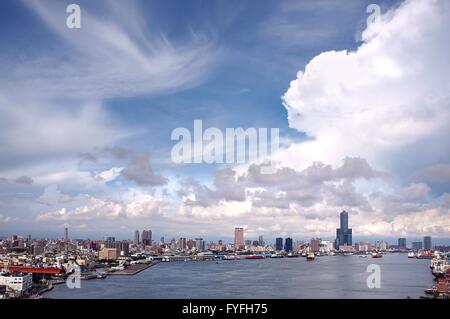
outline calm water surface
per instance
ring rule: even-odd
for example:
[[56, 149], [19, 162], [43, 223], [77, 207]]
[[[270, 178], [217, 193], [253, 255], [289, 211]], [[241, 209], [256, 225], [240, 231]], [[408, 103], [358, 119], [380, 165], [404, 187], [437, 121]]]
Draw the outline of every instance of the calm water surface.
[[[432, 287], [434, 280], [429, 268], [430, 260], [408, 259], [406, 254], [389, 254], [380, 259], [362, 258], [355, 256], [329, 256], [319, 257], [314, 261], [307, 261], [303, 257], [294, 258], [228, 261], [196, 261], [161, 263], [149, 268], [134, 276], [110, 276], [102, 280], [92, 280], [82, 281], [80, 289], [69, 289], [65, 284], [59, 285], [43, 296], [49, 298], [216, 298], [390, 298], [404, 298], [408, 296], [415, 298], [423, 295], [424, 289]], [[370, 273], [366, 272], [368, 264], [378, 264], [381, 269], [381, 287], [372, 289], [367, 288], [366, 281]]]

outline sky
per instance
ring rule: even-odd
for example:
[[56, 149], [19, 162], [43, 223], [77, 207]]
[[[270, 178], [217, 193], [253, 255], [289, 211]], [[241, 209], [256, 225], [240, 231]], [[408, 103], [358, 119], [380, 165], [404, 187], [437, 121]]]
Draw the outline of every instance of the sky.
[[[0, 237], [21, 234], [36, 237], [61, 237], [66, 226], [73, 238], [132, 238], [135, 230], [152, 229], [155, 238], [202, 237], [207, 240], [232, 239], [235, 226], [245, 227], [246, 239], [285, 237], [308, 240], [313, 237], [334, 239], [341, 210], [347, 210], [355, 240], [418, 238], [431, 234], [437, 243], [450, 243], [450, 70], [449, 50], [450, 4], [446, 1], [379, 1], [380, 14], [373, 24], [367, 6], [374, 1], [174, 1], [101, 1], [6, 0], [0, 1], [0, 210]], [[186, 128], [193, 133], [194, 120], [202, 120], [203, 128], [279, 128], [280, 148], [265, 159], [277, 164], [273, 174], [261, 174], [262, 159], [232, 164], [211, 163], [175, 164], [170, 155], [176, 142], [170, 138], [174, 128]], [[73, 2], [81, 8], [81, 28], [68, 28], [66, 7]]]

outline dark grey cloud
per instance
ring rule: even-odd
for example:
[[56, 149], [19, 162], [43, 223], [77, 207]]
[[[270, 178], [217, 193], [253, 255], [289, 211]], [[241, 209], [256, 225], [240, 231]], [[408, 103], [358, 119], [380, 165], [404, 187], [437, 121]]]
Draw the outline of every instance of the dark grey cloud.
[[32, 178], [28, 176], [22, 176], [18, 178], [13, 181], [18, 184], [28, 185], [32, 185], [34, 182]]
[[168, 180], [167, 178], [154, 172], [150, 164], [150, 154], [143, 154], [141, 155], [134, 156], [128, 166], [121, 171], [122, 176], [127, 180], [131, 180], [142, 186], [159, 186], [167, 184]]
[[183, 186], [186, 188], [178, 194], [185, 196], [190, 193], [195, 194], [195, 200], [187, 198], [186, 203], [192, 206], [198, 205], [205, 207], [217, 204], [221, 200], [245, 201], [247, 197], [246, 189], [257, 189], [250, 196], [253, 207], [270, 207], [288, 209], [291, 203], [296, 203], [306, 208], [326, 200], [335, 205], [346, 207], [358, 207], [371, 212], [372, 208], [364, 195], [357, 193], [352, 183], [356, 180], [361, 179], [370, 180], [376, 178], [383, 178], [387, 174], [374, 170], [365, 159], [348, 157], [343, 160], [343, 164], [337, 168], [317, 162], [301, 171], [288, 167], [278, 168], [274, 174], [261, 174], [261, 165], [252, 164], [244, 174], [239, 177], [231, 168], [216, 170], [214, 177], [214, 188], [212, 189], [192, 179], [186, 180]]
[[226, 168], [215, 171], [213, 180], [214, 190], [208, 187], [191, 178], [186, 179], [182, 183], [184, 189], [178, 193], [182, 195], [186, 195], [192, 192], [195, 194], [195, 200], [188, 199], [184, 202], [188, 205], [195, 206], [197, 205], [205, 207], [213, 205], [221, 200], [232, 201], [243, 201], [246, 199], [245, 186], [242, 182], [236, 180], [235, 172], [231, 168]]

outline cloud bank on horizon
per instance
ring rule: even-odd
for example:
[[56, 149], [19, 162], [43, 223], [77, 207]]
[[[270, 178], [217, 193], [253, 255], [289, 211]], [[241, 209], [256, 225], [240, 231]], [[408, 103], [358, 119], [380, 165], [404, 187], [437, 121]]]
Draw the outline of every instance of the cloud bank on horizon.
[[[212, 32], [200, 32], [192, 28], [188, 34], [175, 35], [167, 30], [149, 31], [143, 12], [154, 12], [139, 2], [111, 2], [107, 10], [90, 10], [86, 13], [82, 31], [74, 36], [60, 26], [62, 19], [58, 13], [63, 5], [53, 1], [26, 1], [23, 8], [39, 18], [38, 24], [54, 35], [60, 50], [43, 58], [39, 55], [24, 58], [25, 62], [9, 57], [0, 62], [0, 68], [13, 70], [0, 83], [0, 234], [14, 232], [46, 234], [68, 225], [78, 234], [94, 237], [119, 234], [130, 237], [135, 229], [149, 228], [162, 235], [178, 236], [231, 237], [234, 226], [245, 226], [247, 236], [308, 238], [314, 236], [333, 238], [338, 222], [338, 213], [344, 209], [349, 211], [354, 237], [431, 236], [448, 238], [450, 234], [450, 145], [447, 140], [450, 135], [450, 70], [449, 53], [450, 5], [447, 1], [406, 0], [383, 13], [379, 23], [369, 25], [362, 31], [362, 41], [353, 49], [315, 52], [293, 80], [285, 88], [276, 112], [287, 110], [286, 126], [308, 137], [298, 141], [292, 140], [271, 157], [277, 164], [276, 173], [269, 175], [261, 174], [257, 162], [246, 165], [210, 167], [196, 165], [194, 170], [184, 170], [174, 165], [159, 165], [157, 160], [166, 155], [165, 145], [150, 149], [139, 145], [145, 134], [157, 136], [158, 130], [151, 125], [145, 126], [136, 118], [157, 116], [153, 106], [132, 110], [142, 99], [161, 98], [190, 90], [198, 102], [215, 70], [221, 75], [221, 58], [231, 55], [233, 45]], [[293, 50], [284, 24], [274, 29], [281, 33], [285, 47]], [[117, 113], [117, 105], [130, 105], [126, 113]], [[239, 8], [231, 16], [245, 15], [245, 9]], [[263, 32], [259, 24], [254, 41]], [[271, 17], [271, 25], [284, 20]], [[229, 90], [219, 81], [218, 90]], [[319, 32], [319, 39], [327, 39], [326, 33]], [[244, 94], [259, 94], [246, 89]], [[285, 6], [278, 14], [287, 13]], [[255, 103], [254, 112], [261, 112]]]

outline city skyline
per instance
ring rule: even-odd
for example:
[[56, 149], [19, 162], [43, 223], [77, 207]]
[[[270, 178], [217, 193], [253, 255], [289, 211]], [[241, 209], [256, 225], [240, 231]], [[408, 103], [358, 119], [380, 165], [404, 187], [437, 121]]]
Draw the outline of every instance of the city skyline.
[[[273, 246], [280, 250], [285, 249], [287, 244], [290, 250], [292, 250], [293, 243], [305, 243], [312, 242], [315, 240], [332, 242], [335, 249], [339, 250], [339, 245], [336, 245], [338, 238], [331, 239], [326, 237], [322, 238], [300, 238], [282, 237], [270, 238], [264, 242], [264, 236], [259, 234], [257, 238], [249, 238], [245, 236], [245, 229], [241, 227], [234, 227], [234, 237], [208, 238], [203, 238], [196, 236], [178, 237], [181, 236], [186, 236], [186, 234], [178, 234], [178, 236], [170, 236], [166, 237], [162, 236], [159, 241], [152, 240], [152, 230], [142, 230], [142, 238], [139, 230], [135, 230], [133, 238], [116, 238], [120, 241], [127, 241], [134, 244], [148, 246], [158, 244], [168, 244], [175, 240], [176, 242], [190, 240], [201, 241], [203, 246], [206, 244], [218, 242], [220, 245], [223, 242], [228, 245], [232, 244], [235, 247], [242, 247], [247, 246], [247, 242], [251, 242], [254, 245], [262, 246], [269, 245]], [[450, 241], [446, 238], [432, 238], [432, 236], [424, 236], [421, 241], [419, 237], [411, 237], [407, 238], [403, 237], [395, 238], [376, 238], [356, 240], [354, 243], [344, 242], [343, 245], [354, 246], [363, 243], [369, 243], [385, 242], [392, 246], [400, 248], [414, 248], [414, 246], [420, 244], [421, 249], [429, 250], [435, 246], [445, 246], [450, 245]], [[62, 239], [65, 243], [71, 240], [68, 236], [69, 229], [65, 227], [63, 236], [53, 238], [49, 237], [33, 238], [30, 233], [26, 236], [18, 235], [26, 240], [36, 239]], [[102, 238], [73, 238], [73, 240], [114, 241], [117, 241], [115, 236], [105, 236]], [[0, 240], [2, 239], [17, 238], [17, 234], [4, 237], [0, 236]], [[343, 218], [342, 218], [344, 211], [339, 214], [341, 226]], [[289, 244], [285, 241], [288, 240]]]

